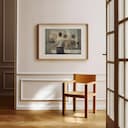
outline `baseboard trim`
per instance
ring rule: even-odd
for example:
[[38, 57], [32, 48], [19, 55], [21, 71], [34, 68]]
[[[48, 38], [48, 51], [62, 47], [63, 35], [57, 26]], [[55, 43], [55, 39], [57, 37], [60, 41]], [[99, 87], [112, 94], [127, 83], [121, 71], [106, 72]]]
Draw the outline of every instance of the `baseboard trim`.
[[[53, 103], [47, 102], [42, 103], [44, 104], [40, 103], [29, 103], [28, 105], [26, 104], [18, 104], [16, 108], [16, 110], [62, 110], [62, 103], [60, 102], [55, 102]], [[106, 110], [106, 107], [105, 100], [99, 100], [101, 101], [96, 101], [96, 110]], [[77, 104], [77, 110], [82, 110], [84, 109], [84, 105], [80, 103], [78, 103], [82, 101], [79, 101]], [[67, 103], [66, 108], [68, 110], [72, 110], [72, 105], [71, 103]], [[92, 103], [89, 102], [88, 108], [90, 109], [88, 110], [92, 110]]]

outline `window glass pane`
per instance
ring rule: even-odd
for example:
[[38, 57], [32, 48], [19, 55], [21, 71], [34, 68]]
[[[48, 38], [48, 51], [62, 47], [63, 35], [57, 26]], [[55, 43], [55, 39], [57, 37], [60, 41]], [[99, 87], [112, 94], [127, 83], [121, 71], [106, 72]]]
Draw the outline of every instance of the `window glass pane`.
[[108, 67], [108, 76], [107, 83], [108, 81], [107, 85], [108, 83], [108, 88], [111, 88], [109, 89], [114, 90], [114, 64], [109, 64]]
[[123, 96], [124, 96], [124, 62], [119, 62], [119, 77], [118, 75], [119, 81], [119, 92], [118, 93]]
[[110, 75], [109, 77], [110, 73], [110, 64], [108, 64], [108, 66], [107, 71], [108, 69], [107, 74], [107, 88], [110, 88]]
[[126, 62], [125, 73], [125, 98], [128, 99], [128, 62]]
[[109, 108], [110, 104], [110, 98], [109, 100], [110, 94], [108, 90], [107, 93], [107, 115], [111, 116], [110, 115], [110, 106]]
[[128, 17], [128, 0], [125, 0], [125, 17]]
[[124, 128], [124, 115], [125, 117], [124, 112], [124, 99], [120, 98], [119, 99], [119, 111], [118, 109], [119, 117], [119, 126], [120, 128]]
[[112, 0], [110, 3], [110, 8], [109, 15], [110, 17], [109, 16], [110, 24], [110, 31], [113, 31], [114, 29], [114, 0]]
[[119, 7], [119, 20], [122, 20], [124, 17], [124, 0], [119, 0], [119, 5], [118, 3]]
[[119, 47], [118, 45], [119, 49], [118, 48], [119, 51], [119, 58], [124, 58], [124, 24], [120, 24], [119, 27]]
[[109, 62], [109, 57], [110, 51], [109, 49], [110, 45], [109, 47], [110, 43], [110, 35], [107, 35], [107, 59]]
[[109, 80], [110, 82], [109, 76], [110, 72], [108, 71], [110, 70], [109, 67], [110, 64], [107, 64], [107, 88], [110, 88], [109, 83], [110, 85]]
[[109, 20], [109, 16], [110, 18], [109, 13], [110, 15], [109, 10], [109, 3], [107, 6], [107, 32], [109, 32], [109, 23], [110, 25]]
[[110, 117], [113, 121], [114, 119], [114, 95], [111, 91], [109, 96], [110, 100], [110, 105], [109, 103], [110, 111]]
[[125, 105], [125, 128], [128, 128], [128, 102], [126, 100]]
[[109, 59], [110, 61], [114, 61], [114, 34], [110, 34], [109, 39]]
[[[126, 21], [125, 26], [125, 56], [128, 60], [128, 21]], [[128, 8], [128, 7], [127, 6], [127, 8]], [[127, 0], [127, 1], [128, 1], [128, 0]]]

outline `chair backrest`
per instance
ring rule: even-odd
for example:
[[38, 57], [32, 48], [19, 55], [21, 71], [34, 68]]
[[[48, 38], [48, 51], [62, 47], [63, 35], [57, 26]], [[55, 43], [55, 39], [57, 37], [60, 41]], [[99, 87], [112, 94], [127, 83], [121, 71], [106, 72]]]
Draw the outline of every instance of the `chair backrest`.
[[79, 83], [87, 83], [96, 81], [96, 75], [92, 74], [74, 74], [73, 76], [75, 81]]

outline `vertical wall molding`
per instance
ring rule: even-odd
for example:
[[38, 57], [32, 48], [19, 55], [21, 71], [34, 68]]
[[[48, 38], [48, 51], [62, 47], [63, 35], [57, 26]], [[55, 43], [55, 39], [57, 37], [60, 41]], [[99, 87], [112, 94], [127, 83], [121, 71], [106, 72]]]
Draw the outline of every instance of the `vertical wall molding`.
[[16, 61], [14, 60], [10, 60], [6, 59], [6, 45], [5, 47], [6, 41], [5, 42], [6, 36], [6, 28], [5, 30], [6, 24], [6, 18], [5, 20], [6, 14], [6, 5], [5, 1], [7, 0], [2, 0], [3, 6], [3, 46], [2, 44], [3, 48], [3, 49], [2, 53], [3, 51], [2, 57], [3, 63], [13, 63]]
[[5, 0], [2, 0], [3, 4], [3, 45], [2, 43], [3, 48], [3, 52], [2, 57], [3, 62], [6, 62], [5, 55]]
[[[14, 78], [15, 62], [14, 53], [16, 48], [13, 47], [16, 45], [16, 0], [1, 0], [0, 4], [1, 4], [0, 12], [1, 14], [0, 24], [1, 26], [0, 39], [1, 37], [0, 48], [0, 84], [1, 82], [0, 89], [0, 96], [13, 96], [14, 94]], [[9, 102], [14, 102], [12, 101], [11, 101]]]

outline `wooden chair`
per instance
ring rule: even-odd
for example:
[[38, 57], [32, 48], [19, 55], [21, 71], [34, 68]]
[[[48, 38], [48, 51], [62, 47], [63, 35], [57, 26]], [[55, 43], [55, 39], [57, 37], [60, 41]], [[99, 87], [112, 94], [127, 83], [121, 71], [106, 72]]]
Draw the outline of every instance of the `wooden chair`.
[[[62, 112], [63, 116], [65, 114], [66, 104], [66, 97], [73, 97], [73, 111], [77, 110], [76, 109], [76, 98], [84, 98], [85, 105], [84, 109], [86, 110], [84, 110], [85, 114], [85, 118], [87, 118], [88, 108], [88, 97], [91, 96], [93, 97], [93, 113], [95, 113], [96, 109], [96, 75], [88, 74], [90, 75], [84, 74], [75, 74], [73, 75], [74, 79], [71, 81], [67, 81], [63, 82], [63, 87], [62, 92], [63, 90], [62, 106]], [[77, 91], [77, 89], [78, 83], [82, 83], [83, 86], [84, 84], [84, 90], [83, 92], [79, 91]], [[93, 91], [91, 92], [88, 91], [88, 86], [90, 86], [93, 85]], [[68, 90], [69, 86], [71, 86], [72, 84], [73, 88], [72, 91], [70, 91]]]

